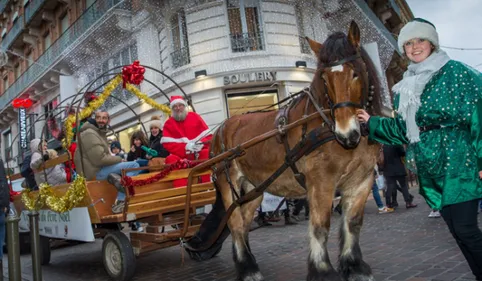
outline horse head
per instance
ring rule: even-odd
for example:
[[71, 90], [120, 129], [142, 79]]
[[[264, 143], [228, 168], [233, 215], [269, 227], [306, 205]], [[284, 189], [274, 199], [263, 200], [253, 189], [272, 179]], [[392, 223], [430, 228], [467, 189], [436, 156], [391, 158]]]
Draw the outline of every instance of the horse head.
[[323, 44], [317, 42], [307, 37], [307, 39], [311, 48], [318, 58], [318, 66], [311, 86], [312, 92], [320, 106], [331, 109], [331, 114], [335, 124], [333, 130], [336, 137], [339, 143], [346, 148], [353, 148], [357, 146], [361, 137], [360, 125], [356, 117], [356, 109], [365, 107], [368, 94], [368, 79], [366, 67], [360, 51], [360, 31], [358, 25], [352, 21], [349, 31], [348, 36], [341, 32], [336, 32], [329, 36]]

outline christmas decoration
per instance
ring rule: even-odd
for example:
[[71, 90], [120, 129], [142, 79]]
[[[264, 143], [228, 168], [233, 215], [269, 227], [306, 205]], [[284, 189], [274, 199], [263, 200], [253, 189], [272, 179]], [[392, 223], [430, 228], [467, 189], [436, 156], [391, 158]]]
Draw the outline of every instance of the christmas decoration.
[[122, 70], [123, 88], [127, 88], [126, 87], [128, 83], [130, 84], [139, 85], [144, 79], [145, 67], [141, 66], [138, 60], [135, 60], [131, 65], [123, 67]]
[[145, 185], [157, 182], [167, 176], [171, 171], [176, 170], [191, 168], [201, 163], [202, 162], [195, 163], [189, 160], [185, 159], [181, 159], [176, 162], [165, 168], [160, 172], [148, 178], [143, 179], [139, 180], [134, 180], [128, 176], [124, 176], [122, 179], [122, 185], [128, 189], [130, 195], [135, 195], [134, 187], [139, 186]]
[[45, 206], [51, 210], [58, 213], [63, 213], [71, 210], [79, 204], [84, 198], [87, 193], [86, 187], [85, 178], [81, 176], [77, 176], [63, 196], [57, 196], [50, 185], [47, 183], [40, 184], [39, 190], [37, 196], [33, 195], [29, 189], [24, 189], [21, 193], [21, 198], [26, 208], [31, 211], [34, 210], [38, 211]]
[[19, 98], [17, 98], [12, 101], [12, 106], [15, 108], [28, 108], [32, 106], [33, 104], [32, 100], [28, 98], [23, 99]]

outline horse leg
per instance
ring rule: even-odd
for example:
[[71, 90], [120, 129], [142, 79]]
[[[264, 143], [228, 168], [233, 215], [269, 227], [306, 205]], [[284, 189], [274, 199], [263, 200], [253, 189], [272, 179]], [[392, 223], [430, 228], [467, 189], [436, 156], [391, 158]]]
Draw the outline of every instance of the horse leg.
[[374, 179], [372, 173], [360, 184], [353, 183], [353, 188], [346, 190], [343, 194], [343, 218], [340, 233], [340, 244], [339, 271], [343, 278], [348, 281], [374, 281], [370, 266], [362, 259], [362, 254], [359, 242], [360, 231], [362, 226], [365, 203], [372, 186]]
[[340, 277], [331, 264], [327, 248], [327, 244], [330, 226], [331, 207], [334, 193], [334, 183], [325, 181], [321, 183], [319, 178], [307, 182], [307, 186], [310, 187], [308, 191], [308, 198], [310, 213], [309, 219], [310, 221], [309, 229], [310, 245], [310, 251], [308, 259], [308, 270], [307, 281], [341, 281]]
[[[237, 272], [238, 280], [243, 281], [262, 281], [265, 279], [260, 272], [258, 266], [249, 246], [248, 241], [249, 228], [246, 228], [245, 218], [242, 212], [242, 208], [248, 209], [254, 202], [249, 202], [247, 206], [237, 207], [232, 213], [228, 221], [228, 226], [231, 232], [233, 244], [233, 258]], [[217, 183], [222, 190], [222, 196], [225, 207], [227, 209], [232, 205], [234, 196], [226, 177], [224, 175], [219, 177]], [[241, 189], [238, 186], [239, 180], [243, 175], [235, 169], [235, 165], [231, 165], [230, 172], [232, 182], [237, 193], [240, 194]], [[252, 211], [254, 215], [254, 210], [250, 211], [246, 211], [248, 215]], [[251, 219], [249, 222], [253, 219], [251, 214]], [[236, 177], [235, 175], [242, 175]]]

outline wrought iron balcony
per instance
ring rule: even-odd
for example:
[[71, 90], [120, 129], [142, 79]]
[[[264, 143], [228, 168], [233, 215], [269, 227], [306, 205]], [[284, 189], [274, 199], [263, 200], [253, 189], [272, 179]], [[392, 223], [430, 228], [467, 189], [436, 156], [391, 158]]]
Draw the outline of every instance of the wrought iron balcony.
[[262, 31], [260, 31], [256, 34], [252, 33], [244, 33], [230, 34], [232, 51], [235, 52], [244, 52], [264, 50], [263, 35]]
[[28, 3], [28, 4], [25, 8], [25, 13], [24, 11], [25, 17], [25, 22], [27, 25], [35, 14], [46, 1], [47, 0], [35, 0], [35, 1]]
[[0, 14], [4, 12], [2, 11], [4, 11], [6, 7], [8, 2], [10, 1], [6, 0], [1, 0], [0, 3]]
[[3, 39], [0, 45], [1, 49], [5, 50], [9, 48], [13, 42], [18, 36], [22, 31], [24, 27], [24, 19], [23, 15], [20, 15], [16, 20], [14, 24], [11, 29], [7, 32], [6, 36]]
[[189, 47], [185, 47], [183, 48], [181, 48], [176, 51], [171, 53], [170, 56], [171, 54], [172, 63], [174, 68], [177, 68], [190, 63]]
[[[36, 81], [40, 78], [64, 56], [74, 47], [75, 43], [79, 42], [85, 35], [94, 26], [112, 9], [130, 9], [130, 1], [114, 0], [98, 0], [93, 4], [44, 52], [44, 53], [4, 92], [0, 97], [0, 110], [4, 109], [12, 100], [22, 93]], [[23, 16], [16, 22], [23, 22]], [[123, 3], [116, 5], [121, 2]]]

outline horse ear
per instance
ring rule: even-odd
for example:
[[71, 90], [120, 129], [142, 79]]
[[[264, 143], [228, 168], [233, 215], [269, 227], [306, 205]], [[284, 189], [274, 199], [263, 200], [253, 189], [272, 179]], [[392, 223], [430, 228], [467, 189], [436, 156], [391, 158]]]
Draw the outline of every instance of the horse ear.
[[305, 37], [305, 38], [308, 42], [311, 49], [315, 54], [318, 57], [320, 53], [322, 48], [322, 44], [317, 42], [313, 40], [308, 37]]
[[355, 22], [356, 21], [351, 21], [348, 35], [348, 39], [350, 42], [355, 48], [359, 48], [360, 46], [360, 30], [358, 26]]

